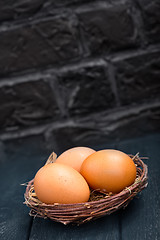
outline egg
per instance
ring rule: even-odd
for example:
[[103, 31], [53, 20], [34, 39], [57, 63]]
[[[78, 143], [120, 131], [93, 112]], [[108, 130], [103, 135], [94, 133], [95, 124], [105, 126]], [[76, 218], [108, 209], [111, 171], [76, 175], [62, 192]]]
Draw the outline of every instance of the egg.
[[81, 166], [84, 160], [90, 155], [96, 151], [88, 147], [75, 147], [70, 149], [69, 149], [64, 152], [57, 158], [56, 162], [58, 163], [62, 163], [68, 165], [73, 168], [79, 172], [80, 172]]
[[66, 165], [59, 163], [51, 163], [47, 165], [46, 165], [39, 169], [39, 170], [36, 174], [34, 180], [34, 189], [37, 196], [40, 201], [47, 204], [59, 203], [64, 204], [68, 204], [79, 203], [88, 201], [90, 194], [89, 186], [88, 185], [86, 181], [81, 174], [74, 169]]
[[91, 188], [114, 193], [118, 193], [126, 187], [127, 187], [134, 183], [136, 176], [136, 167], [132, 159], [126, 154], [120, 151], [116, 150], [109, 149], [105, 149], [96, 152], [84, 160], [83, 164], [82, 164], [80, 173], [82, 174], [88, 183]]

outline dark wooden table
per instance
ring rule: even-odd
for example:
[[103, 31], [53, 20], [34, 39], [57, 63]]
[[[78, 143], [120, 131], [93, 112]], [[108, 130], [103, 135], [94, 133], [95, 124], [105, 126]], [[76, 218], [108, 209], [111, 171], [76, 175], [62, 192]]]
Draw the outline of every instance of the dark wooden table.
[[[67, 226], [48, 220], [37, 218], [34, 219], [28, 215], [29, 209], [23, 204], [25, 187], [20, 185], [21, 184], [26, 182], [33, 178], [36, 172], [45, 162], [50, 153], [45, 146], [42, 139], [39, 137], [33, 137], [20, 140], [11, 140], [0, 144], [0, 240], [23, 240], [27, 239], [34, 240], [54, 240], [107, 240], [156, 240], [160, 239], [160, 134], [157, 133], [143, 137], [120, 141], [113, 144], [105, 143], [95, 147], [96, 149], [113, 148], [121, 150], [127, 153], [133, 154], [140, 153], [140, 156], [147, 156], [150, 158], [145, 161], [149, 169], [149, 183], [147, 188], [137, 197], [132, 200], [125, 210], [120, 210], [110, 215], [86, 224], [79, 226]], [[57, 149], [54, 149], [54, 142], [53, 145], [53, 150], [59, 153], [62, 151], [62, 147], [55, 145]]]

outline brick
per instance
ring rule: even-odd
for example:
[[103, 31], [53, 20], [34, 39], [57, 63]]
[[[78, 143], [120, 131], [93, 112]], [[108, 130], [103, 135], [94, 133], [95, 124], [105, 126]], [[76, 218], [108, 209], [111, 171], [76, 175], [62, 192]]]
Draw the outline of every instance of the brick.
[[132, 104], [136, 103], [145, 102], [159, 98], [160, 100], [160, 77], [159, 79], [160, 73], [160, 51], [156, 50], [158, 51], [138, 54], [134, 56], [130, 56], [122, 60], [119, 59], [118, 61], [114, 62], [114, 65], [116, 73], [116, 79], [118, 91], [121, 103], [124, 105], [127, 104]]
[[55, 11], [56, 9], [57, 14], [60, 10], [60, 8], [79, 5], [82, 4], [86, 3], [93, 2], [93, 0], [48, 0], [27, 0], [23, 1], [19, 0], [8, 0], [6, 1], [0, 1], [0, 21], [2, 21], [23, 20], [36, 17], [40, 14], [46, 14], [49, 12]]
[[13, 20], [19, 19], [22, 18], [26, 18], [31, 16], [37, 12], [42, 7], [45, 2], [44, 0], [27, 0], [23, 1], [19, 0], [10, 0], [6, 1], [1, 1], [0, 4], [0, 21]]
[[139, 136], [146, 134], [155, 132], [160, 130], [159, 118], [160, 114], [160, 101], [155, 102], [140, 104], [138, 104], [130, 107], [126, 106], [119, 108], [119, 107], [108, 111], [108, 110], [91, 114], [87, 114], [86, 116], [79, 118], [75, 118], [67, 124], [67, 122], [58, 126], [55, 124], [48, 130], [46, 138], [46, 144], [47, 148], [53, 151], [53, 142], [55, 143], [54, 148], [58, 150], [57, 154], [58, 153], [62, 152], [69, 148], [76, 146], [89, 146], [98, 149], [96, 150], [108, 147], [108, 143], [112, 141], [115, 145], [117, 141], [124, 139]]
[[118, 3], [120, 4], [115, 4], [102, 6], [98, 4], [94, 4], [92, 8], [88, 8], [84, 10], [78, 12], [78, 15], [80, 22], [83, 34], [85, 39], [84, 44], [87, 44], [88, 49], [91, 54], [96, 54], [114, 51], [115, 50], [124, 49], [130, 47], [134, 47], [139, 44], [139, 40], [138, 31], [134, 23], [132, 13], [132, 9], [126, 4]]
[[137, 0], [138, 4], [139, 4], [142, 16], [145, 33], [148, 38], [149, 43], [159, 43], [160, 41], [160, 5], [160, 1], [158, 0], [151, 0], [153, 1], [147, 0]]
[[[88, 123], [84, 122], [83, 121], [83, 125], [84, 126], [76, 124], [78, 125], [73, 124], [73, 126], [67, 126], [67, 125], [60, 128], [53, 129], [48, 135], [46, 141], [46, 147], [51, 151], [53, 151], [53, 142], [55, 143], [54, 148], [58, 150], [59, 151], [55, 152], [59, 154], [66, 150], [73, 147], [80, 146], [84, 146], [93, 147], [94, 144], [98, 148], [98, 144], [106, 142], [107, 134], [103, 132], [102, 132], [100, 128], [98, 130], [97, 128], [88, 126]], [[90, 119], [91, 122], [93, 122], [93, 119]]]
[[37, 124], [58, 118], [59, 114], [59, 110], [55, 99], [50, 87], [47, 82], [42, 80], [39, 80], [34, 82], [32, 81], [25, 82], [13, 85], [13, 86], [6, 85], [0, 88], [0, 128], [17, 127], [28, 126]]
[[42, 20], [38, 22], [33, 22], [27, 25], [18, 26], [8, 30], [0, 32], [0, 74], [4, 75], [10, 72], [20, 71], [25, 70], [36, 68], [44, 68], [49, 65], [50, 66], [58, 64], [63, 64], [67, 61], [72, 61], [79, 56], [80, 53], [78, 39], [76, 25], [76, 19], [72, 18], [72, 16], [68, 16], [58, 16], [53, 18]]
[[70, 115], [81, 115], [93, 112], [101, 111], [102, 110], [111, 108], [116, 105], [114, 95], [111, 88], [110, 83], [107, 76], [105, 66], [98, 64], [88, 65], [90, 64], [85, 64], [81, 66], [67, 70], [62, 73], [58, 75], [58, 79], [61, 96], [65, 96], [63, 100], [65, 107], [69, 111]]

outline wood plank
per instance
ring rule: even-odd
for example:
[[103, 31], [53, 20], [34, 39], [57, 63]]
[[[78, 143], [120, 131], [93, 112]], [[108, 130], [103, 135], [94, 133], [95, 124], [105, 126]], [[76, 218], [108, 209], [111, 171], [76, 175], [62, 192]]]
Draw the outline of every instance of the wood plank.
[[117, 148], [127, 153], [133, 154], [140, 153], [140, 156], [146, 156], [150, 159], [143, 161], [148, 165], [149, 173], [149, 183], [147, 188], [136, 198], [129, 204], [125, 210], [120, 211], [121, 215], [121, 219], [120, 223], [121, 229], [121, 239], [126, 240], [130, 239], [131, 240], [156, 240], [160, 239], [160, 179], [160, 162], [159, 158], [160, 154], [160, 134], [152, 135], [140, 138], [124, 141], [118, 144]]
[[[46, 160], [49, 154], [46, 150], [41, 139], [32, 138], [22, 141], [14, 141], [8, 142], [4, 145], [0, 143], [0, 154], [1, 158], [0, 165], [0, 193], [0, 239], [4, 240], [13, 239], [31, 239], [33, 240], [40, 239], [67, 239], [125, 239], [138, 240], [142, 239], [147, 240], [156, 239], [160, 239], [160, 188], [159, 190], [160, 180], [159, 176], [160, 170], [159, 151], [160, 141], [160, 135], [148, 136], [144, 138], [133, 139], [121, 142], [117, 147], [124, 152], [135, 154], [138, 150], [141, 156], [149, 156], [149, 160], [145, 160], [149, 168], [149, 183], [148, 188], [141, 193], [138, 198], [134, 199], [125, 210], [121, 210], [116, 213], [78, 227], [74, 226], [67, 226], [47, 220], [39, 219], [34, 219], [32, 227], [32, 218], [28, 216], [29, 209], [22, 204], [23, 200], [24, 187], [20, 186], [20, 184], [30, 180], [34, 175], [38, 168], [42, 166]], [[113, 148], [115, 147], [104, 143], [103, 145], [97, 146], [97, 150], [104, 148]], [[54, 151], [61, 152], [61, 148], [57, 147]]]
[[45, 220], [36, 218], [34, 221], [32, 228], [31, 235], [29, 239], [32, 240], [39, 240], [43, 239], [52, 240], [50, 239], [59, 240], [66, 240], [70, 239], [79, 240], [96, 240], [115, 239], [115, 240], [119, 239], [118, 218], [117, 212], [113, 214], [102, 218], [79, 226], [75, 226], [69, 225], [65, 226], [59, 223], [53, 222], [50, 220]]
[[29, 209], [23, 204], [24, 200], [23, 194], [24, 196], [25, 187], [20, 185], [21, 184], [28, 181], [32, 179], [36, 170], [41, 166], [47, 157], [47, 153], [44, 149], [41, 139], [33, 138], [27, 140], [21, 141], [7, 141], [4, 145], [0, 147], [1, 156], [0, 167], [0, 204], [0, 240], [6, 240], [10, 239], [14, 240], [27, 240], [29, 236], [30, 230], [32, 223], [32, 219], [29, 215]]
[[[97, 240], [101, 240], [112, 239], [116, 240], [119, 239], [119, 213], [114, 213], [109, 216], [104, 217], [88, 223], [78, 226], [69, 225], [65, 226], [63, 224], [54, 222], [50, 220], [46, 220], [37, 218], [34, 219], [31, 231], [30, 240], [45, 240], [43, 239], [52, 240], [50, 239], [59, 240], [66, 240], [70, 239], [79, 240], [93, 240], [91, 239]], [[103, 145], [91, 146], [89, 146], [97, 149], [95, 150], [99, 150], [103, 148], [115, 148], [115, 144], [111, 145], [104, 143]]]

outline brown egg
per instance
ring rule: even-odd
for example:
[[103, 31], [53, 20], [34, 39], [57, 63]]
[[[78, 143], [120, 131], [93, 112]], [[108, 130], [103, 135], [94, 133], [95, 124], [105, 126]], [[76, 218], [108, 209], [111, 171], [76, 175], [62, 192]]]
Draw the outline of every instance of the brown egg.
[[129, 186], [134, 183], [136, 176], [136, 167], [132, 159], [126, 154], [120, 151], [116, 150], [111, 150], [107, 149], [109, 150], [104, 150], [98, 151], [93, 154], [84, 160], [84, 161], [81, 168], [81, 173], [84, 177], [90, 186], [91, 188], [109, 192], [117, 193], [124, 189], [125, 187]]
[[86, 181], [81, 174], [71, 167], [68, 166], [60, 163], [52, 163], [42, 167], [37, 173], [34, 180], [34, 186], [35, 192], [39, 200], [47, 204], [59, 203], [64, 204], [68, 204], [79, 203], [88, 201], [90, 194], [89, 186], [88, 185]]
[[80, 172], [81, 166], [84, 160], [90, 155], [96, 151], [92, 149], [87, 147], [75, 147], [73, 148], [72, 148], [64, 152], [57, 158], [56, 162], [58, 163], [62, 163], [68, 165], [72, 167], [79, 172]]

